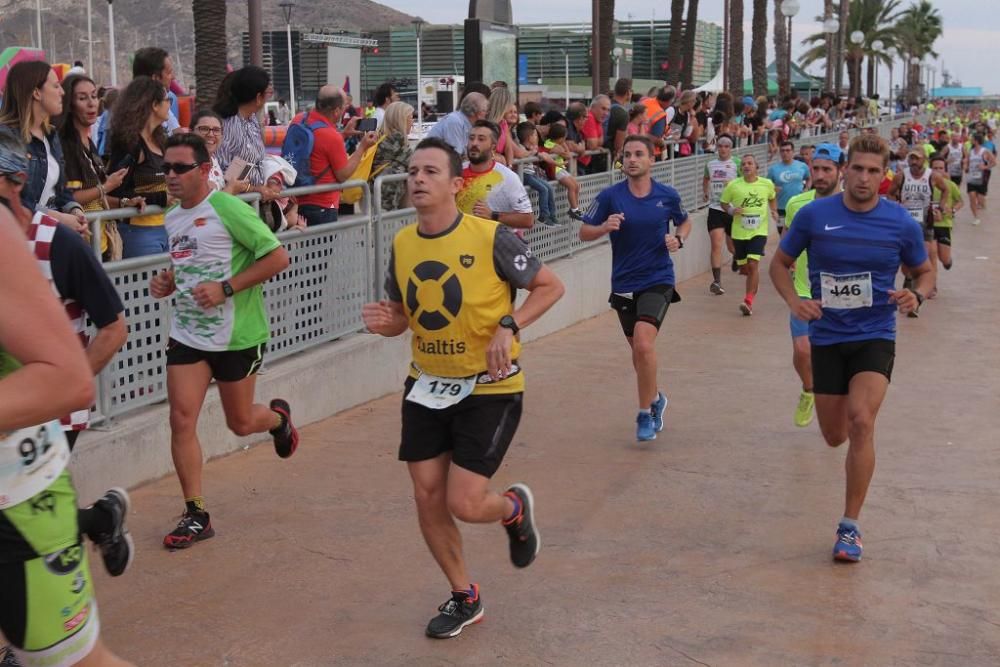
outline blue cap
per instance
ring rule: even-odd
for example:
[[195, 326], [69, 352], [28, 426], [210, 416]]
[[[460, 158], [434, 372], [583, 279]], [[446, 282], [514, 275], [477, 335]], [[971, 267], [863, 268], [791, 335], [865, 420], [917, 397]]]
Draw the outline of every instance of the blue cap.
[[745, 96], [742, 101], [744, 105], [755, 106], [756, 106], [755, 99], [751, 96]]
[[814, 161], [818, 159], [827, 159], [839, 166], [842, 162], [844, 158], [844, 152], [838, 145], [829, 143], [821, 143], [815, 147], [813, 158]]

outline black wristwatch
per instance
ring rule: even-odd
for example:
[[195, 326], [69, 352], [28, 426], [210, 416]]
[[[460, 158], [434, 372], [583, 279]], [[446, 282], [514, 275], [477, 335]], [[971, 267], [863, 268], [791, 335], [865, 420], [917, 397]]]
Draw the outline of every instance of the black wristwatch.
[[224, 293], [227, 298], [234, 296], [234, 291], [229, 281], [225, 280], [220, 283]]
[[684, 243], [683, 239], [679, 236], [675, 234], [675, 237], [679, 244], [678, 249], [682, 249], [684, 247]]
[[519, 332], [519, 327], [514, 319], [511, 315], [504, 315], [499, 321], [499, 326], [511, 330], [516, 336]]
[[494, 211], [492, 211], [490, 216], [493, 221], [500, 221], [500, 212]]
[[918, 303], [918, 307], [922, 305], [925, 299], [921, 294], [914, 289], [910, 288], [910, 291], [914, 294], [917, 299]]

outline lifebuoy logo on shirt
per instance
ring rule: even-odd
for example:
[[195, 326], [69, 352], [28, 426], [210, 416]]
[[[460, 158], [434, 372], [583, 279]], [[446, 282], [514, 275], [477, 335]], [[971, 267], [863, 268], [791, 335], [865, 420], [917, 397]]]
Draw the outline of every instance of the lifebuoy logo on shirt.
[[430, 331], [436, 331], [444, 328], [457, 318], [462, 308], [463, 292], [461, 284], [454, 270], [440, 262], [429, 260], [417, 265], [407, 280], [406, 297], [407, 306], [422, 327]]

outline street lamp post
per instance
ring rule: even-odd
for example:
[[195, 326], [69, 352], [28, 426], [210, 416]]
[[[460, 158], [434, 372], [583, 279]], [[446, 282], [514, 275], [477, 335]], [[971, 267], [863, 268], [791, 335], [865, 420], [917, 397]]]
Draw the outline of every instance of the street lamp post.
[[615, 76], [616, 82], [620, 77], [620, 61], [623, 55], [624, 51], [621, 47], [615, 47], [612, 52], [615, 62]]
[[423, 136], [423, 120], [421, 94], [422, 94], [421, 43], [423, 25], [426, 23], [422, 18], [418, 17], [411, 22], [414, 26], [416, 38], [416, 54], [417, 90], [417, 97], [416, 101], [418, 118], [417, 120], [418, 132], [418, 136]]
[[826, 39], [827, 43], [827, 62], [825, 86], [827, 90], [831, 90], [834, 82], [835, 63], [835, 59], [833, 44], [830, 42], [839, 31], [840, 23], [835, 17], [829, 17], [824, 20], [822, 26], [823, 32], [827, 35]]
[[570, 92], [569, 47], [572, 41], [568, 39], [562, 39], [563, 48], [561, 50], [564, 56], [565, 68], [565, 102], [567, 111], [570, 103]]
[[[861, 57], [853, 62], [851, 68], [854, 74], [851, 79], [857, 87], [857, 90], [850, 90], [852, 94], [860, 91], [861, 66], [860, 68]], [[865, 42], [865, 36], [863, 32], [859, 30], [856, 30], [850, 33], [849, 39], [852, 44], [859, 47]]]
[[783, 16], [787, 17], [787, 67], [788, 77], [786, 94], [791, 92], [792, 84], [792, 19], [799, 12], [800, 8], [798, 0], [781, 0], [780, 10]]
[[93, 51], [92, 17], [92, 0], [87, 0], [87, 18], [88, 64], [88, 75], [94, 78]]
[[112, 87], [117, 87], [117, 72], [116, 59], [115, 36], [115, 28], [113, 6], [113, 0], [108, 0], [108, 16], [109, 34], [110, 76]]
[[38, 49], [41, 50], [43, 49], [42, 31], [42, 20], [41, 15], [42, 13], [41, 0], [36, 0], [36, 17], [38, 40]]
[[290, 114], [294, 117], [296, 110], [295, 88], [293, 58], [291, 30], [291, 18], [294, 7], [294, 3], [289, 0], [279, 3], [284, 16], [286, 23], [287, 53], [289, 80], [289, 90]]

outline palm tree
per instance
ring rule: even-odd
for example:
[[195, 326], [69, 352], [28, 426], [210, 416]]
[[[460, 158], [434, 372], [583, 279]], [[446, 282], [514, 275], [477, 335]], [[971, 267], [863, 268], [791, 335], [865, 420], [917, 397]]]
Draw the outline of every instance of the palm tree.
[[194, 23], [196, 98], [198, 107], [207, 107], [213, 103], [219, 87], [226, 74], [227, 59], [226, 20], [227, 13], [225, 0], [192, 0], [192, 10]]
[[[933, 49], [934, 44], [943, 32], [943, 23], [940, 13], [929, 0], [919, 0], [902, 13], [895, 27], [897, 47], [907, 60], [907, 74], [906, 93], [911, 104], [917, 103], [920, 92], [920, 62], [927, 56], [937, 57], [937, 53]], [[913, 58], [918, 59], [918, 64], [911, 63]]]
[[667, 60], [668, 60], [668, 68], [666, 74], [666, 82], [675, 86], [680, 82], [683, 25], [684, 0], [671, 0], [671, 13]]
[[787, 20], [781, 12], [781, 5], [783, 0], [775, 0], [774, 13], [774, 44], [776, 68], [779, 92], [782, 96], [789, 94], [791, 87], [790, 64], [786, 57], [788, 49]]
[[[600, 59], [600, 77], [601, 84], [600, 89], [602, 93], [606, 87], [605, 83], [614, 72], [611, 61], [613, 46], [615, 0], [600, 0], [599, 7], [600, 16], [599, 20], [600, 42], [598, 52], [603, 55]], [[594, 72], [595, 78], [599, 72]]]
[[[888, 64], [892, 61], [887, 54], [893, 48], [899, 45], [898, 35], [899, 21], [907, 12], [898, 12], [902, 0], [850, 0], [850, 5], [847, 32], [860, 31], [865, 34], [865, 42], [860, 45], [849, 44], [845, 59], [847, 63], [851, 95], [859, 95], [861, 84], [861, 65], [864, 58], [868, 59], [869, 78], [868, 95], [874, 94], [873, 86], [874, 68], [877, 62]], [[801, 43], [813, 45], [800, 58], [799, 62], [804, 68], [814, 63], [822, 62], [829, 76], [835, 65], [827, 65], [835, 58], [827, 52], [827, 34], [820, 32], [806, 37]], [[882, 52], [875, 52], [870, 45], [877, 40], [883, 42], [884, 48]], [[816, 17], [818, 22], [822, 22], [824, 17]]]
[[902, 0], [851, 0], [850, 14], [848, 22], [848, 32], [861, 31], [865, 36], [865, 41], [859, 45], [849, 44], [845, 59], [848, 69], [850, 96], [860, 95], [862, 61], [867, 58], [869, 67], [868, 96], [873, 94], [874, 63], [878, 60], [887, 61], [884, 54], [875, 54], [870, 45], [876, 41], [882, 41], [885, 45], [895, 46], [895, 23], [899, 17], [898, 8]]
[[699, 0], [688, 0], [687, 15], [685, 26], [684, 39], [682, 51], [682, 56], [683, 66], [681, 78], [683, 88], [689, 88], [693, 87], [693, 69], [695, 44], [697, 29], [697, 17]]
[[753, 0], [752, 34], [751, 53], [751, 67], [753, 83], [754, 96], [766, 96], [768, 92], [767, 66], [766, 55], [767, 11], [768, 0]]
[[729, 2], [729, 32], [730, 36], [729, 53], [729, 71], [728, 75], [732, 92], [742, 95], [744, 91], [743, 83], [744, 79], [743, 40], [743, 0], [724, 0]]
[[[833, 67], [829, 64], [834, 61], [834, 41], [831, 35], [824, 34], [823, 38], [824, 50], [824, 61], [826, 65], [825, 70], [825, 90], [831, 90], [833, 83]], [[824, 12], [823, 17], [818, 17], [821, 21], [834, 17], [834, 0], [824, 0]]]

